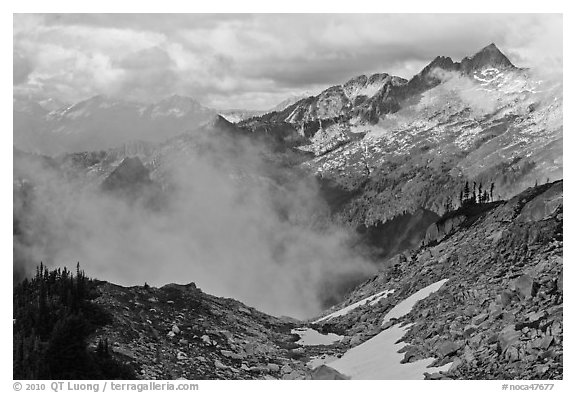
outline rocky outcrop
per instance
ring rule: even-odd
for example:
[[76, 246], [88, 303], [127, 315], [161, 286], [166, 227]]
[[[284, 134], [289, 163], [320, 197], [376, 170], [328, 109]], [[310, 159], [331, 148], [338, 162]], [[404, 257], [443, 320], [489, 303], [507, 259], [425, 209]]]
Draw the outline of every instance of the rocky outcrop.
[[311, 379], [316, 380], [343, 380], [350, 379], [340, 373], [336, 370], [330, 367], [325, 365], [321, 365], [312, 371]]
[[561, 182], [556, 183], [546, 191], [524, 205], [517, 219], [522, 222], [532, 222], [541, 220], [551, 216], [562, 206], [563, 194], [563, 183]]
[[460, 224], [466, 220], [465, 214], [461, 214], [432, 224], [428, 228], [425, 237], [423, 241], [424, 245], [428, 245], [435, 242], [439, 242], [454, 232], [459, 228]]

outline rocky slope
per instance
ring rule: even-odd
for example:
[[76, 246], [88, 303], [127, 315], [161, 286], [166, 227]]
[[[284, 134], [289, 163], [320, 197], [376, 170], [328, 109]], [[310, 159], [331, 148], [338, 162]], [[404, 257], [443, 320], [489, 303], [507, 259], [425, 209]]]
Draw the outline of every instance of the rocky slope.
[[[484, 209], [460, 210], [453, 217], [462, 217], [450, 230], [430, 238], [420, 248], [391, 259], [378, 274], [360, 285], [343, 302], [308, 322], [269, 316], [232, 299], [219, 298], [204, 293], [193, 284], [183, 285], [170, 284], [160, 288], [144, 286], [126, 288], [102, 281], [98, 286], [98, 296], [94, 301], [112, 315], [111, 323], [99, 329], [89, 340], [94, 349], [98, 342], [107, 339], [115, 358], [129, 364], [143, 379], [313, 379], [388, 378], [386, 372], [372, 362], [369, 352], [377, 352], [386, 359], [398, 359], [385, 367], [394, 372], [391, 378], [466, 379], [557, 379], [563, 377], [563, 366], [562, 181], [528, 189], [508, 201], [491, 204]], [[399, 343], [390, 343], [383, 339], [393, 332]], [[419, 365], [416, 374], [403, 371]], [[361, 363], [354, 355], [354, 351], [363, 353]]]
[[[377, 345], [377, 336], [404, 324], [400, 350], [403, 355], [401, 362], [407, 365], [429, 358], [429, 366], [446, 366], [442, 372], [430, 373], [425, 378], [438, 379], [553, 379], [563, 378], [563, 276], [562, 272], [563, 244], [562, 181], [528, 189], [506, 202], [491, 204], [484, 211], [462, 210], [451, 219], [454, 224], [446, 231], [429, 235], [428, 244], [410, 253], [402, 254], [390, 261], [390, 267], [355, 289], [347, 301], [333, 309], [338, 310], [360, 301], [360, 306], [341, 316], [321, 317], [314, 326], [317, 330], [338, 332], [347, 336], [327, 353], [342, 353], [350, 347]], [[399, 314], [396, 306], [429, 284], [443, 282], [437, 291]], [[363, 300], [383, 291], [393, 291], [376, 303]], [[334, 360], [332, 366], [338, 368], [339, 362]]]
[[147, 286], [126, 288], [103, 282], [99, 287], [101, 296], [95, 301], [113, 314], [113, 323], [98, 331], [93, 340], [94, 347], [100, 338], [107, 337], [113, 351], [120, 359], [129, 363], [142, 379], [276, 379], [283, 376], [287, 379], [301, 379], [310, 378], [310, 371], [300, 359], [304, 356], [303, 350], [293, 343], [294, 338], [290, 331], [294, 323], [264, 314], [235, 300], [214, 297], [204, 293], [193, 284], [183, 285], [170, 284], [160, 288], [152, 288]]

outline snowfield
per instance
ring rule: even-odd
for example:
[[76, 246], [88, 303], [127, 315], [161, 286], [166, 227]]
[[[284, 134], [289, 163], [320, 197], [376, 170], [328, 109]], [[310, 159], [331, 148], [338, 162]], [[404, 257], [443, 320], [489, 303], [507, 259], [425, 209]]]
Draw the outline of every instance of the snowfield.
[[[377, 379], [381, 380], [392, 379], [406, 380], [411, 379], [424, 379], [424, 372], [433, 373], [450, 369], [451, 363], [438, 367], [428, 367], [435, 359], [429, 358], [410, 363], [400, 364], [405, 354], [397, 352], [406, 344], [402, 342], [398, 342], [406, 333], [412, 325], [400, 326], [396, 324], [363, 343], [349, 350], [339, 359], [326, 365], [353, 379]], [[438, 290], [448, 280], [444, 279], [428, 286], [415, 293], [390, 310], [384, 318], [383, 324], [395, 318], [399, 318], [409, 313], [417, 302], [427, 297]]]
[[447, 371], [452, 363], [440, 367], [431, 368], [427, 367], [436, 359], [429, 358], [410, 363], [400, 364], [405, 354], [397, 352], [406, 344], [402, 342], [395, 344], [398, 340], [402, 338], [409, 329], [411, 325], [404, 326], [394, 325], [371, 339], [345, 353], [342, 358], [326, 365], [353, 379], [396, 380], [411, 380], [424, 379], [424, 372], [432, 373], [442, 371]]

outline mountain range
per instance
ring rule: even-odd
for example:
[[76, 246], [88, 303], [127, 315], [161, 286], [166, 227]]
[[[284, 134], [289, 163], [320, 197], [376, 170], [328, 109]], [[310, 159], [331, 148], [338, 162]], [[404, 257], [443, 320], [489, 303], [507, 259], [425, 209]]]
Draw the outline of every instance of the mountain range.
[[[57, 110], [51, 102], [14, 101], [14, 217], [15, 281], [27, 275], [39, 254], [51, 266], [63, 258], [90, 257], [104, 247], [131, 249], [121, 255], [102, 253], [120, 265], [138, 257], [138, 273], [155, 271], [151, 287], [100, 283], [95, 302], [112, 315], [112, 320], [89, 338], [91, 346], [108, 337], [116, 358], [130, 365], [143, 378], [387, 379], [396, 377], [438, 379], [562, 379], [562, 244], [563, 112], [562, 80], [541, 77], [536, 70], [518, 68], [492, 43], [475, 54], [458, 61], [440, 55], [409, 80], [384, 73], [358, 76], [311, 96], [291, 99], [268, 112], [233, 111], [219, 114], [189, 98], [174, 96], [155, 104], [144, 105], [98, 97]], [[205, 259], [210, 267], [194, 270], [193, 285], [154, 286], [154, 282], [183, 276], [178, 270]], [[128, 267], [114, 266], [120, 277], [135, 277]], [[252, 294], [254, 287], [266, 288], [266, 296]], [[170, 245], [151, 246], [157, 236]], [[171, 261], [183, 260], [187, 263], [172, 268]], [[295, 310], [306, 310], [293, 319]]]

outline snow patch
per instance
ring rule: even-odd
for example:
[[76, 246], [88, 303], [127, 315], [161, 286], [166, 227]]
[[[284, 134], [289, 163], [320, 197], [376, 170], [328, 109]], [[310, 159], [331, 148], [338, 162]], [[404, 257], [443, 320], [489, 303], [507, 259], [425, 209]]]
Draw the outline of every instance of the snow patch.
[[311, 360], [307, 363], [306, 364], [310, 369], [314, 369], [320, 366], [334, 361], [338, 359], [338, 357], [336, 356], [324, 354], [323, 355], [311, 357]]
[[[405, 354], [397, 353], [405, 344], [399, 341], [413, 325], [400, 326], [396, 324], [361, 344], [349, 350], [339, 359], [327, 365], [353, 379], [424, 379], [424, 372], [432, 373], [449, 370], [451, 363], [438, 367], [427, 367], [436, 359], [432, 358], [421, 359], [416, 362], [401, 364]], [[399, 318], [409, 313], [417, 302], [427, 297], [438, 290], [449, 280], [445, 279], [434, 283], [418, 291], [404, 300], [389, 311], [384, 318], [382, 325], [395, 318]]]
[[345, 315], [351, 311], [359, 307], [368, 303], [371, 307], [376, 304], [382, 299], [385, 298], [390, 294], [394, 292], [394, 290], [385, 290], [365, 298], [361, 300], [351, 304], [337, 311], [323, 317], [313, 322], [318, 323], [327, 320]]
[[404, 336], [412, 325], [402, 327], [395, 325], [384, 331], [360, 345], [347, 351], [339, 360], [326, 364], [352, 379], [406, 380], [424, 379], [424, 372], [432, 373], [449, 370], [451, 363], [438, 367], [431, 368], [427, 367], [436, 359], [429, 358], [410, 363], [400, 364], [405, 354], [397, 352], [406, 344], [402, 342], [395, 343]]
[[296, 328], [291, 330], [291, 334], [296, 334], [300, 336], [300, 339], [295, 343], [305, 346], [326, 345], [330, 345], [344, 338], [342, 336], [332, 333], [324, 335], [313, 329], [309, 328]]
[[417, 302], [427, 297], [431, 294], [439, 290], [444, 284], [449, 279], [445, 279], [434, 283], [418, 291], [401, 302], [394, 307], [387, 313], [382, 322], [382, 326], [391, 320], [400, 318], [409, 313]]

